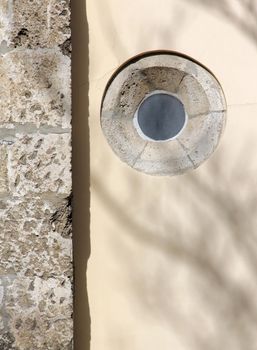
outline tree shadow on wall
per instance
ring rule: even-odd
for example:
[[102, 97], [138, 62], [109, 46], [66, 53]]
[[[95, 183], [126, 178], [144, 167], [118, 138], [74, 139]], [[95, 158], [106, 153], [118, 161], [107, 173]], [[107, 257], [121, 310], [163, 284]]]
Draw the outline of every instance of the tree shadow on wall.
[[205, 7], [210, 11], [217, 11], [223, 15], [244, 34], [257, 43], [257, 4], [256, 0], [237, 0], [233, 1], [229, 0], [193, 0], [193, 2], [197, 3]]
[[[183, 228], [183, 223], [176, 219], [177, 214], [171, 205], [167, 208], [167, 216], [163, 215], [158, 209], [161, 199], [155, 203], [155, 214], [151, 209], [139, 177], [127, 177], [126, 182], [136, 195], [137, 201], [145, 204], [144, 215], [130, 210], [122, 201], [118, 201], [102, 183], [98, 176], [94, 175], [93, 187], [114, 220], [118, 221], [123, 230], [123, 235], [127, 235], [143, 247], [146, 255], [155, 252], [156, 260], [153, 264], [156, 269], [149, 280], [149, 266], [142, 260], [133, 259], [133, 249], [113, 241], [113, 254], [118, 256], [128, 279], [128, 284], [145, 316], [164, 323], [168, 329], [175, 330], [180, 341], [185, 342], [186, 346], [193, 350], [218, 350], [222, 348], [237, 350], [256, 350], [257, 303], [256, 299], [257, 285], [257, 244], [256, 221], [257, 200], [256, 195], [252, 190], [254, 186], [254, 174], [250, 177], [249, 182], [242, 185], [245, 174], [231, 172], [229, 177], [222, 172], [227, 157], [220, 155], [209, 163], [208, 176], [201, 177], [196, 171], [181, 177], [180, 200], [184, 211], [190, 215], [191, 227]], [[187, 315], [183, 313], [183, 304], [176, 301], [182, 299], [186, 301], [188, 297], [196, 305], [187, 309]], [[187, 272], [185, 279], [188, 293], [178, 284], [176, 276], [184, 272]], [[171, 179], [165, 190], [165, 197], [175, 198]], [[157, 260], [160, 253], [164, 264]], [[178, 298], [181, 290], [183, 294]], [[234, 190], [240, 187], [240, 191]], [[189, 193], [184, 189], [190, 189]]]
[[[144, 202], [148, 220], [142, 220], [137, 212], [129, 209], [122, 199], [118, 200], [106, 186], [100, 174], [93, 174], [92, 179], [94, 189], [111, 217], [123, 228], [123, 233], [148, 250], [158, 252], [163, 257], [165, 264], [159, 264], [158, 271], [149, 283], [148, 268], [141, 259], [140, 264], [132, 258], [134, 253], [127, 246], [124, 250], [113, 241], [114, 254], [118, 255], [126, 271], [131, 291], [145, 314], [164, 323], [170, 329], [176, 332], [187, 349], [194, 350], [218, 350], [222, 349], [245, 350], [256, 350], [257, 332], [257, 302], [256, 298], [257, 288], [257, 224], [256, 215], [257, 211], [256, 182], [256, 170], [248, 165], [254, 162], [255, 153], [249, 155], [249, 148], [236, 155], [234, 165], [230, 165], [229, 171], [223, 169], [228, 166], [226, 149], [224, 148], [209, 160], [204, 177], [199, 176], [200, 172], [196, 171], [181, 177], [180, 200], [184, 209], [191, 217], [192, 227], [184, 227], [176, 217], [176, 212], [172, 212], [172, 206], [167, 208], [168, 214], [160, 223], [160, 230], [153, 230], [154, 220], [160, 220], [161, 214], [158, 210], [158, 201], [152, 209], [145, 195], [142, 177], [133, 177], [129, 171], [124, 185], [130, 188], [138, 202]], [[212, 10], [220, 12], [245, 35], [257, 44], [257, 1], [239, 1], [242, 11], [240, 17], [236, 11], [231, 0], [192, 0]], [[178, 275], [184, 269], [188, 272], [189, 292], [197, 307], [190, 309], [191, 321], [181, 310], [181, 304], [176, 305], [176, 292], [180, 291], [170, 277], [170, 271], [175, 265]], [[170, 185], [165, 187], [165, 197], [174, 198], [171, 178]], [[115, 45], [119, 47], [117, 40]], [[189, 194], [186, 189], [190, 189]]]
[[72, 143], [73, 155], [72, 162], [73, 184], [73, 240], [74, 262], [75, 289], [74, 294], [74, 350], [86, 350], [90, 349], [90, 316], [88, 300], [86, 275], [87, 267], [87, 263], [90, 253], [90, 193], [89, 188], [90, 184], [89, 159], [89, 133], [88, 118], [89, 112], [88, 108], [89, 104], [88, 91], [89, 93], [88, 68], [88, 29], [85, 0], [76, 0], [71, 2], [72, 6], [72, 125], [73, 129], [72, 136]]

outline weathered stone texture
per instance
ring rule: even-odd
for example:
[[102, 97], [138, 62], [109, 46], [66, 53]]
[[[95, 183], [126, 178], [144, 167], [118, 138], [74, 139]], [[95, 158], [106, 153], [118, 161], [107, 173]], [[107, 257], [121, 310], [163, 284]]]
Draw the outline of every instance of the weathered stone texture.
[[7, 126], [13, 123], [32, 123], [36, 125], [59, 126], [65, 128], [70, 128], [70, 122], [71, 100], [70, 93], [70, 59], [62, 54], [59, 50], [53, 50], [33, 50], [11, 51], [0, 58], [0, 76], [1, 80], [0, 111], [1, 118], [0, 125]]
[[9, 167], [9, 171], [11, 175], [11, 182], [10, 186], [14, 195], [24, 195], [30, 193], [39, 193], [50, 192], [64, 194], [68, 195], [71, 190], [71, 175], [70, 177], [71, 160], [70, 134], [50, 134], [46, 135], [38, 134], [29, 134], [27, 135], [21, 134], [13, 144], [9, 148], [10, 156]]
[[4, 289], [4, 308], [1, 313], [3, 319], [2, 324], [9, 323], [12, 331], [6, 331], [3, 327], [2, 332], [3, 336], [1, 349], [16, 349], [33, 350], [41, 349], [62, 350], [60, 349], [68, 350], [72, 349], [72, 339], [70, 329], [72, 326], [72, 306], [70, 302], [71, 298], [71, 282], [63, 277], [43, 279], [39, 277], [25, 277], [9, 275], [1, 277], [0, 283]]
[[[1, 218], [0, 227], [0, 241], [6, 243], [0, 245], [0, 275], [9, 274], [21, 274], [27, 277], [39, 277], [45, 279], [53, 277], [66, 277], [71, 278], [72, 264], [71, 265], [72, 255], [71, 228], [71, 222], [68, 211], [71, 211], [69, 198], [63, 199], [48, 200], [37, 197], [33, 198], [29, 197], [10, 199], [0, 201], [0, 214]], [[61, 212], [63, 216], [60, 226], [58, 218]], [[64, 230], [62, 225], [66, 225], [66, 231]], [[65, 233], [69, 230], [69, 234]]]
[[7, 42], [15, 47], [34, 48], [51, 48], [60, 45], [60, 46], [70, 38], [71, 31], [70, 28], [70, 11], [69, 0], [15, 0], [1, 0], [0, 9], [1, 22], [0, 31], [0, 40], [7, 40]]
[[72, 263], [71, 190], [71, 97], [70, 56], [70, 8], [68, 0], [0, 0], [0, 7], [0, 206], [0, 350], [71, 350], [73, 346], [72, 301], [73, 268]]
[[[225, 125], [226, 115], [226, 101], [221, 87], [215, 77], [201, 65], [189, 59], [170, 52], [151, 52], [143, 56], [139, 56], [126, 65], [122, 69], [118, 69], [109, 83], [102, 102], [101, 115], [101, 123], [102, 129], [110, 146], [120, 159], [136, 170], [153, 175], [169, 176], [182, 174], [191, 169], [195, 169], [207, 159], [216, 149]], [[160, 91], [175, 96], [183, 104], [187, 118], [183, 129], [172, 138], [160, 142], [145, 138], [137, 126], [137, 111], [142, 100], [151, 93]]]

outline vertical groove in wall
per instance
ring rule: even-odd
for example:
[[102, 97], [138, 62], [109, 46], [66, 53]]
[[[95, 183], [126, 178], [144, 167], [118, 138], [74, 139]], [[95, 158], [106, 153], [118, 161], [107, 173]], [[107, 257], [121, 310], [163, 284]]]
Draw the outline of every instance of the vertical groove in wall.
[[71, 206], [71, 88], [70, 67], [71, 63], [70, 30], [70, 4], [68, 0], [27, 1], [23, 0], [1, 0], [0, 5], [0, 258], [0, 350], [73, 349], [72, 294], [73, 276], [72, 253]]
[[88, 47], [89, 43], [86, 4], [85, 0], [77, 0], [72, 2], [72, 92], [72, 120], [73, 124], [72, 131], [73, 135], [72, 142], [73, 155], [72, 160], [73, 192], [73, 229], [74, 273], [74, 289], [75, 293], [74, 304], [74, 346], [76, 350], [90, 350], [91, 325], [87, 286], [87, 272], [88, 260], [91, 252], [90, 243], [90, 186], [89, 131], [89, 124], [88, 120], [89, 114], [89, 66]]

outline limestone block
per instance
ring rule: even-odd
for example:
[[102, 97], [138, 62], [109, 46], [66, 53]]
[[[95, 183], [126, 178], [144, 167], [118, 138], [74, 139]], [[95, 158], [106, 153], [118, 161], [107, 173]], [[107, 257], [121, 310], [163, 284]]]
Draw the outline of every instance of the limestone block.
[[72, 314], [73, 304], [72, 285], [73, 281], [71, 207], [71, 109], [70, 38], [70, 0], [0, 0], [0, 193], [0, 350], [37, 350], [41, 349], [72, 350], [73, 328]]
[[29, 277], [33, 277], [37, 276], [44, 279], [52, 277], [62, 277], [66, 279], [72, 278], [72, 252], [71, 229], [71, 206], [69, 198], [65, 199], [42, 199], [39, 197], [26, 197], [22, 198], [9, 199], [0, 201], [0, 241], [6, 243], [0, 245], [0, 276], [6, 274], [18, 274]]
[[0, 76], [1, 80], [0, 95], [0, 125], [7, 126], [16, 123], [24, 124], [27, 123], [32, 123], [38, 126], [42, 125], [49, 126], [68, 128], [70, 127], [71, 102], [70, 91], [70, 60], [67, 56], [63, 56], [61, 52], [57, 50], [49, 50], [39, 49], [37, 50], [29, 50], [13, 51], [6, 54], [0, 58]]
[[40, 349], [47, 349], [56, 350], [61, 349], [68, 350], [72, 350], [72, 297], [70, 281], [61, 277], [44, 279], [37, 277], [27, 277], [13, 276], [10, 278], [4, 276], [2, 278], [5, 289], [4, 304], [2, 307], [2, 315], [4, 314], [6, 318], [5, 325], [0, 342], [1, 349], [17, 349], [21, 350]]
[[67, 49], [67, 39], [69, 42], [70, 34], [70, 15], [69, 0], [54, 0], [48, 1], [36, 0], [32, 1], [22, 0], [17, 1], [13, 0], [13, 17], [10, 35], [10, 40], [15, 47], [23, 47], [32, 48], [45, 47], [50, 48], [58, 45], [62, 48], [64, 48], [64, 53], [70, 53]]
[[223, 131], [225, 126], [225, 122], [222, 111], [212, 112], [205, 115], [205, 119], [200, 116], [190, 119], [188, 123], [184, 133], [178, 139], [185, 152], [185, 153], [195, 167], [199, 166], [199, 165], [205, 161], [206, 157], [210, 157], [218, 145], [219, 141], [219, 135], [221, 135]]
[[192, 76], [188, 74], [183, 79], [180, 84], [178, 92], [178, 96], [183, 102], [185, 106], [185, 108], [187, 112], [190, 116], [196, 116], [200, 114], [206, 114], [208, 113], [210, 108], [208, 99], [202, 87], [198, 81]]
[[[214, 75], [201, 64], [188, 57], [170, 51], [150, 51], [132, 58], [122, 66], [118, 68], [107, 84], [103, 96], [101, 108], [101, 127], [106, 138], [112, 149], [119, 158], [133, 168], [150, 175], [175, 175], [182, 174], [191, 169], [195, 169], [215, 151], [225, 126], [226, 116], [226, 101], [222, 88]], [[178, 100], [183, 110], [180, 114], [183, 120], [184, 126], [171, 138], [166, 138], [162, 136], [156, 139], [146, 137], [138, 122], [138, 114], [143, 102], [152, 94], [173, 96], [173, 101]], [[144, 118], [150, 118], [152, 125], [152, 131], [165, 130], [166, 134], [172, 134], [172, 127], [176, 128], [176, 109], [159, 102], [158, 109], [155, 104], [155, 111], [156, 119], [150, 117], [150, 108]], [[170, 117], [170, 123], [168, 128], [164, 123]], [[169, 107], [171, 112], [167, 113]]]
[[11, 178], [10, 186], [13, 195], [22, 196], [29, 193], [38, 193], [51, 192], [65, 195], [69, 195], [71, 190], [71, 155], [70, 134], [50, 134], [46, 135], [42, 134], [33, 134], [27, 135], [21, 134], [17, 134], [17, 138], [13, 144], [9, 147], [10, 157], [10, 161], [9, 170]]
[[179, 87], [179, 85], [184, 76], [184, 73], [178, 70], [171, 70], [165, 67], [160, 67], [157, 66], [153, 67], [148, 67], [142, 70], [136, 69], [128, 74], [127, 80], [124, 81], [119, 89], [119, 95], [118, 95], [120, 111], [125, 117], [136, 112], [136, 107], [148, 93], [150, 93], [152, 89], [159, 90], [164, 90], [176, 93]]
[[8, 191], [8, 179], [7, 162], [7, 157], [8, 157], [6, 145], [1, 145], [0, 143], [0, 194], [6, 194]]

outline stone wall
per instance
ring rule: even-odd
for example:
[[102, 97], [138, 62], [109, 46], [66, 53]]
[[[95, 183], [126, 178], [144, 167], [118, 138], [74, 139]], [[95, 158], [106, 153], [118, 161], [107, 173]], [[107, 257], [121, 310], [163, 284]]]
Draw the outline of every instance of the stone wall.
[[71, 201], [71, 122], [70, 61], [70, 0], [1, 0], [0, 5], [0, 185], [0, 350], [72, 349], [72, 274]]

